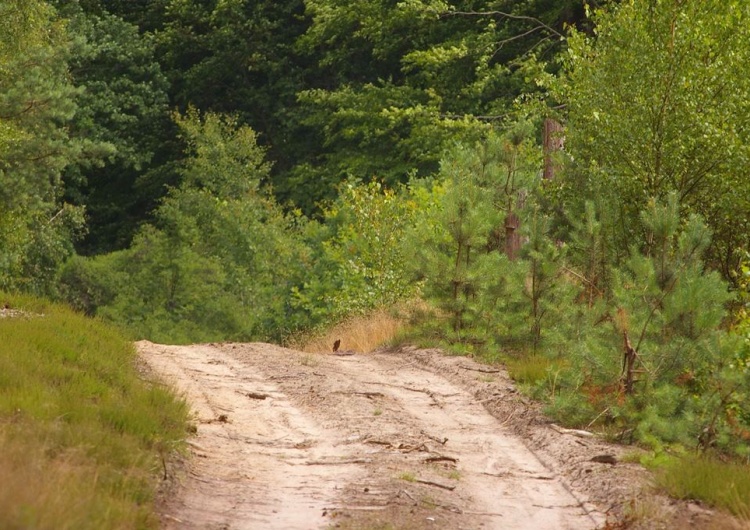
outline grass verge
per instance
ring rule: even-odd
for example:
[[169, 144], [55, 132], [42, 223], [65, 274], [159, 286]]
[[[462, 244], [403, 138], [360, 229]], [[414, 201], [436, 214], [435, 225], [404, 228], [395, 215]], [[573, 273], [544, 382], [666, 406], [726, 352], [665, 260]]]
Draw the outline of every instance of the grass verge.
[[0, 484], [0, 527], [45, 529], [156, 528], [159, 522], [154, 514], [154, 494], [162, 468], [162, 456], [180, 444], [185, 435], [188, 413], [186, 404], [164, 387], [145, 383], [136, 372], [134, 347], [116, 329], [73, 312], [65, 307], [34, 298], [0, 294], [0, 304], [11, 306], [0, 320]]
[[656, 470], [656, 484], [673, 498], [698, 500], [710, 506], [724, 510], [745, 521], [750, 521], [750, 466], [738, 463], [725, 462], [707, 456], [692, 455], [683, 457], [670, 459], [665, 463], [659, 464]]
[[554, 362], [540, 355], [529, 355], [519, 357], [509, 356], [503, 357], [502, 360], [511, 378], [518, 383], [532, 386], [543, 380], [548, 379], [550, 369], [557, 367]]

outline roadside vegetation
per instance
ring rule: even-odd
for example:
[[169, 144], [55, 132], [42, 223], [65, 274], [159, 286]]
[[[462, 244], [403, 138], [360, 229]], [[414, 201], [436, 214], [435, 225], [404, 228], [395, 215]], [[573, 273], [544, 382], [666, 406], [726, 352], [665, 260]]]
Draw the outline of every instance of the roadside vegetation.
[[710, 506], [719, 508], [745, 521], [750, 521], [750, 478], [747, 466], [736, 462], [729, 462], [703, 455], [690, 454], [680, 456], [662, 456], [662, 462], [646, 459], [643, 464], [654, 468], [656, 477], [656, 485], [673, 498], [699, 500]]
[[165, 459], [180, 449], [186, 432], [187, 406], [165, 386], [145, 382], [135, 369], [135, 353], [132, 343], [111, 326], [75, 313], [65, 307], [30, 297], [2, 294], [0, 299], [7, 308], [0, 322], [0, 477], [0, 526], [4, 528], [79, 529], [158, 528], [159, 522], [154, 513], [155, 492], [165, 471]]

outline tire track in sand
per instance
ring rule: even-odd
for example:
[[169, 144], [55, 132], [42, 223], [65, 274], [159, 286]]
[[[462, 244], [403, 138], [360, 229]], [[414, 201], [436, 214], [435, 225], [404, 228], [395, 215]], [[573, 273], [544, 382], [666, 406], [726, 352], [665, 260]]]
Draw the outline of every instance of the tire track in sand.
[[[155, 372], [184, 392], [199, 418], [197, 435], [190, 442], [193, 455], [178, 495], [166, 503], [166, 528], [266, 529], [361, 528], [386, 522], [394, 528], [574, 529], [595, 528], [600, 521], [567, 490], [562, 480], [543, 465], [529, 449], [481, 406], [468, 391], [401, 355], [373, 354], [342, 357], [301, 353], [266, 344], [163, 346], [142, 342], [137, 344], [143, 358]], [[450, 457], [445, 466], [429, 463], [436, 456]], [[269, 395], [265, 400], [247, 398], [248, 393]]]

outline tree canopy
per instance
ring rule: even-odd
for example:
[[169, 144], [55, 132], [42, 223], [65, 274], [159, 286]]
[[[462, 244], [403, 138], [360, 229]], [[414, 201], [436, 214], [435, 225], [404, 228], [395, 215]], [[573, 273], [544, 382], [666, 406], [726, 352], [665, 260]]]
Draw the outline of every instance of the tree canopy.
[[569, 192], [575, 196], [608, 200], [619, 253], [623, 253], [638, 234], [641, 227], [638, 214], [650, 197], [663, 198], [675, 191], [686, 214], [691, 211], [702, 215], [714, 232], [710, 259], [727, 275], [737, 268], [750, 233], [750, 164], [750, 80], [744, 71], [750, 56], [750, 9], [744, 1], [685, 1], [675, 2], [630, 1], [592, 15], [597, 27], [594, 37], [576, 31], [570, 36], [565, 76], [557, 96], [566, 103], [567, 146], [575, 161], [570, 171]]

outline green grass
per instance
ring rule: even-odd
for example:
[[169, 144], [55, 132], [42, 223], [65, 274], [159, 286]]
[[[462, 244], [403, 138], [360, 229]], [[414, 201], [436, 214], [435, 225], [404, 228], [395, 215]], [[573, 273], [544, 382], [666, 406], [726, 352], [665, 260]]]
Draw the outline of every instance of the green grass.
[[503, 359], [506, 368], [511, 378], [518, 383], [533, 386], [538, 382], [547, 378], [550, 367], [556, 366], [552, 361], [540, 355], [529, 355], [518, 357], [507, 357]]
[[656, 475], [657, 485], [674, 498], [699, 500], [711, 506], [722, 509], [744, 520], [750, 521], [750, 466], [738, 463], [727, 463], [713, 458], [694, 455], [670, 459], [665, 463], [658, 464]]
[[161, 455], [180, 444], [186, 432], [187, 406], [163, 386], [147, 384], [135, 372], [135, 349], [116, 329], [73, 312], [64, 307], [28, 297], [0, 295], [0, 302], [25, 313], [9, 318], [0, 318], [0, 480], [0, 528], [79, 529], [157, 528], [158, 522], [153, 513], [153, 497], [161, 467]]

